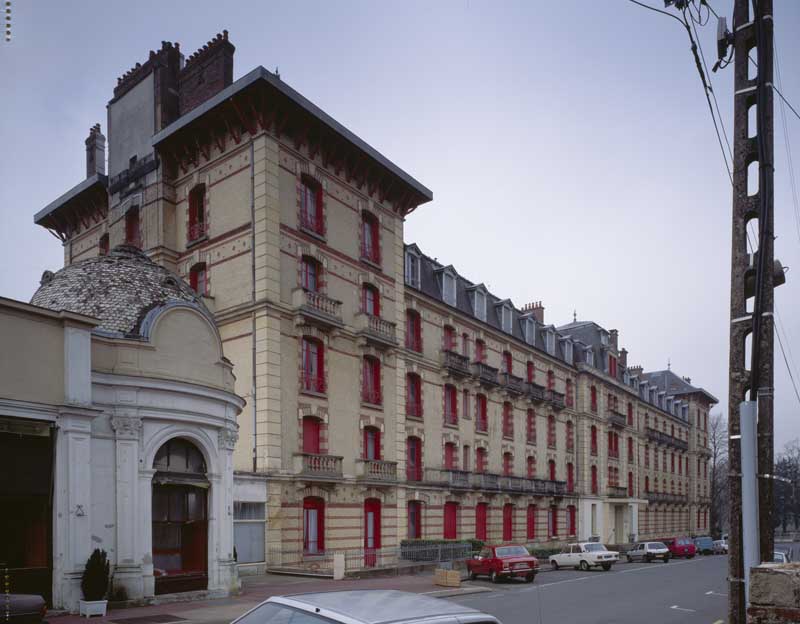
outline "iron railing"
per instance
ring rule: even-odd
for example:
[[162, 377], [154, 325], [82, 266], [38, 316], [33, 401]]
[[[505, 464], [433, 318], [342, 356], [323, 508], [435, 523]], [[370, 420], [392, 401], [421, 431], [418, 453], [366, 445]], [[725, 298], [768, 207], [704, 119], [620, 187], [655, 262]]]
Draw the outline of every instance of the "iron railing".
[[525, 385], [525, 392], [528, 398], [533, 401], [538, 402], [543, 402], [545, 399], [545, 388], [542, 386], [533, 382], [527, 382]]
[[500, 382], [505, 388], [509, 392], [513, 394], [520, 395], [524, 392], [524, 383], [523, 379], [508, 372], [502, 372], [500, 375]]
[[450, 373], [462, 376], [467, 376], [470, 374], [469, 359], [468, 357], [451, 350], [442, 350], [442, 364]]
[[477, 378], [479, 382], [485, 385], [498, 385], [498, 369], [483, 362], [473, 362], [472, 367], [472, 375]]

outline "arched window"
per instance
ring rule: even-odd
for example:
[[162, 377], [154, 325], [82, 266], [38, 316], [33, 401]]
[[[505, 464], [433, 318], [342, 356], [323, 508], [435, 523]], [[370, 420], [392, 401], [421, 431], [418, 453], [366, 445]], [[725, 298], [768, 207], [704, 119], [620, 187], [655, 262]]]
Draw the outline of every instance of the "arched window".
[[303, 499], [303, 549], [305, 554], [316, 554], [324, 551], [324, 528], [325, 506], [323, 499], [316, 497], [307, 497]]
[[591, 386], [590, 390], [591, 400], [591, 411], [593, 412], [597, 412], [597, 391], [595, 386]]
[[363, 312], [371, 316], [380, 316], [380, 296], [377, 288], [370, 284], [364, 284], [362, 287], [362, 312]]
[[513, 372], [513, 357], [510, 351], [504, 351], [502, 355], [502, 372], [510, 374], [514, 373]]
[[206, 295], [207, 291], [207, 282], [206, 263], [196, 263], [190, 270], [190, 286], [198, 295]]
[[380, 360], [374, 356], [363, 356], [362, 379], [362, 401], [369, 404], [378, 405], [382, 404], [381, 381]]
[[206, 191], [205, 184], [197, 184], [189, 193], [188, 224], [187, 239], [187, 243], [192, 243], [204, 238], [207, 234], [207, 225], [205, 217], [205, 201]]
[[302, 388], [304, 392], [325, 393], [326, 389], [324, 366], [324, 345], [317, 338], [303, 337], [302, 342]]
[[502, 538], [504, 542], [509, 542], [513, 540], [513, 527], [514, 505], [510, 503], [506, 503], [503, 508], [503, 513]]
[[571, 462], [567, 464], [567, 491], [570, 493], [574, 492], [574, 467]]
[[503, 474], [506, 476], [511, 476], [513, 472], [513, 455], [509, 452], [505, 452], [503, 455]]
[[406, 448], [407, 480], [416, 482], [422, 480], [422, 442], [420, 438], [412, 436], [407, 438]]
[[568, 421], [566, 424], [566, 447], [567, 451], [574, 451], [574, 427], [572, 421]]
[[598, 494], [598, 475], [597, 466], [593, 465], [591, 467], [591, 494]]
[[503, 407], [503, 420], [502, 424], [503, 428], [503, 436], [507, 438], [513, 438], [514, 433], [513, 422], [513, 408], [511, 402], [504, 402]]
[[482, 447], [478, 447], [476, 450], [476, 457], [475, 468], [477, 473], [482, 473], [486, 471], [487, 465], [487, 453], [486, 449]]
[[321, 263], [314, 258], [307, 256], [303, 256], [301, 260], [301, 287], [305, 290], [311, 292], [320, 292], [322, 285], [321, 281], [322, 271]]
[[556, 480], [556, 464], [554, 460], [549, 460], [548, 465], [548, 472], [549, 480], [554, 481]]
[[300, 228], [319, 235], [324, 235], [323, 194], [322, 186], [315, 180], [309, 176], [303, 175], [301, 179], [300, 190], [300, 207], [299, 224]]
[[471, 449], [469, 445], [464, 445], [462, 452], [462, 470], [466, 471], [470, 471], [471, 461]]
[[321, 454], [321, 420], [313, 416], [304, 416], [302, 422], [302, 432], [303, 438], [302, 440], [303, 452], [309, 454]]
[[444, 448], [444, 468], [448, 470], [455, 470], [457, 467], [456, 463], [457, 459], [457, 448], [454, 442], [446, 442]]
[[555, 505], [551, 505], [548, 512], [548, 532], [551, 537], [558, 537], [558, 507]]
[[483, 432], [488, 432], [487, 400], [486, 395], [481, 394], [476, 394], [476, 431]]
[[414, 310], [410, 309], [406, 311], [406, 348], [407, 348], [416, 352], [422, 352], [422, 327], [420, 314]]
[[590, 438], [590, 451], [591, 455], [596, 456], [598, 451], [598, 441], [597, 426], [592, 425], [591, 429]]
[[423, 418], [421, 394], [421, 379], [419, 375], [415, 373], [408, 373], [406, 377], [406, 415], [415, 418]]
[[378, 219], [373, 215], [366, 211], [362, 211], [362, 225], [361, 258], [375, 264], [380, 264], [380, 247], [379, 224]]
[[104, 233], [100, 238], [98, 243], [99, 251], [99, 255], [102, 256], [108, 255], [109, 251], [109, 233]]
[[409, 501], [407, 505], [408, 531], [408, 539], [417, 539], [422, 538], [422, 503], [419, 501]]
[[173, 438], [164, 443], [158, 450], [154, 459], [153, 468], [157, 471], [176, 473], [187, 473], [201, 475], [207, 472], [206, 463], [202, 454], [192, 442], [181, 438]]
[[455, 328], [449, 325], [445, 325], [443, 329], [443, 349], [447, 351], [456, 351], [456, 333]]
[[364, 435], [363, 458], [367, 460], [381, 460], [381, 439], [380, 430], [376, 427], [368, 426], [363, 429]]
[[444, 422], [448, 425], [457, 425], [458, 421], [458, 395], [457, 388], [451, 384], [444, 384]]
[[557, 443], [556, 436], [556, 423], [554, 415], [548, 415], [548, 447], [552, 448], [556, 448]]

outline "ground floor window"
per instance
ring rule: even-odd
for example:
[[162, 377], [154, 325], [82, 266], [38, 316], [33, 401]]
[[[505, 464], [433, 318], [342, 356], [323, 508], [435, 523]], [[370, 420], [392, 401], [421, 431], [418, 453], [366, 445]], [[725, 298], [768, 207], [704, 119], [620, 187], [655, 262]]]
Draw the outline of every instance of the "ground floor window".
[[458, 503], [452, 502], [446, 502], [444, 510], [444, 533], [443, 537], [446, 539], [457, 539], [457, 523]]
[[526, 536], [528, 540], [533, 540], [536, 536], [536, 511], [537, 509], [535, 505], [529, 505], [527, 509], [527, 527]]
[[513, 526], [514, 504], [505, 504], [503, 510], [503, 534], [502, 538], [504, 542], [509, 542], [513, 540]]
[[265, 509], [265, 503], [235, 501], [234, 506], [234, 546], [237, 563], [252, 563], [265, 561], [265, 530], [266, 526]]
[[306, 497], [303, 501], [303, 549], [305, 554], [317, 554], [324, 551], [324, 528], [325, 506], [324, 502], [321, 498], [313, 497]]
[[573, 537], [576, 533], [576, 510], [575, 506], [568, 506], [568, 534]]
[[554, 505], [549, 508], [548, 513], [548, 535], [554, 537], [558, 536], [558, 507]]
[[408, 511], [408, 539], [417, 539], [422, 537], [422, 520], [421, 518], [422, 510], [420, 501], [409, 501], [407, 509]]
[[476, 527], [475, 536], [477, 540], [487, 541], [487, 513], [488, 503], [478, 503], [476, 506]]

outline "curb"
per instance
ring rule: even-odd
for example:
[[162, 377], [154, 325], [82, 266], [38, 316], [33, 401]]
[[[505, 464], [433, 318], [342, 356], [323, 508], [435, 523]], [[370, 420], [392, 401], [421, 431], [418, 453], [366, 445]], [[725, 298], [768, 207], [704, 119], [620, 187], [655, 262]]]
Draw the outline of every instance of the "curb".
[[469, 587], [467, 588], [452, 589], [429, 591], [431, 592], [424, 592], [420, 595], [425, 595], [437, 598], [443, 598], [489, 592], [493, 591], [492, 589], [483, 587]]

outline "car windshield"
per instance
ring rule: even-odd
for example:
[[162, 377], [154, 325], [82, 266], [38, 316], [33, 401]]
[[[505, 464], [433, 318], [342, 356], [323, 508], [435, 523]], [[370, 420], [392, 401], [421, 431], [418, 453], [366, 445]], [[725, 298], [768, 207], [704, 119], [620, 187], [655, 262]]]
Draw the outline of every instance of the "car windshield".
[[237, 622], [237, 624], [333, 624], [332, 620], [315, 615], [285, 606], [273, 603], [265, 603], [242, 616]]
[[665, 549], [668, 547], [663, 543], [659, 542], [655, 542], [650, 544], [650, 548], [653, 549]]
[[590, 544], [586, 544], [584, 547], [585, 551], [590, 552], [605, 551], [606, 549], [604, 545], [597, 543], [592, 543]]
[[527, 550], [524, 546], [507, 546], [505, 547], [499, 547], [495, 549], [496, 556], [499, 558], [515, 557], [520, 556], [528, 556], [529, 554]]

